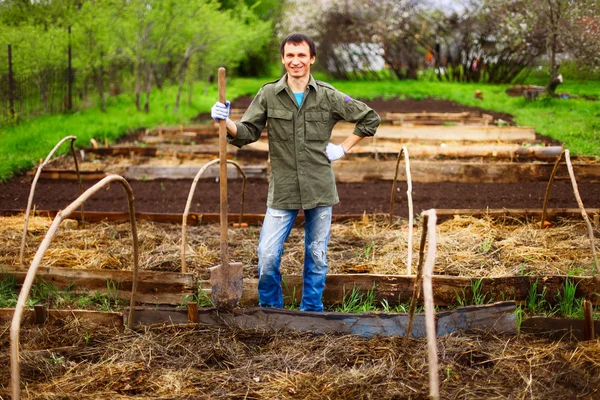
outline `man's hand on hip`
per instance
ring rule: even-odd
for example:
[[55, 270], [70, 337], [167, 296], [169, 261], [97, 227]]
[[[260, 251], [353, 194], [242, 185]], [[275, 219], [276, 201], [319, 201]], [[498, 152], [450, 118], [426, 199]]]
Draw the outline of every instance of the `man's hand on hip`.
[[341, 159], [346, 153], [342, 145], [337, 145], [330, 143], [329, 143], [326, 148], [326, 153], [328, 157], [329, 161], [335, 161]]
[[227, 120], [229, 115], [230, 109], [230, 101], [226, 101], [226, 103], [225, 104], [218, 102], [215, 103], [211, 109], [211, 117], [217, 122], [220, 120]]

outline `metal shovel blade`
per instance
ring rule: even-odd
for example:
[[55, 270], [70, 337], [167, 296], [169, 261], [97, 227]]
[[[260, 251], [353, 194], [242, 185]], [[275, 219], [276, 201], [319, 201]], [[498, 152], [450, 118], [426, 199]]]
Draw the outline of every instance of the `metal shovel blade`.
[[237, 305], [242, 295], [243, 283], [243, 267], [241, 262], [232, 262], [225, 268], [221, 264], [210, 268], [210, 281], [212, 289], [211, 294], [212, 300], [215, 306], [220, 309], [232, 309]]

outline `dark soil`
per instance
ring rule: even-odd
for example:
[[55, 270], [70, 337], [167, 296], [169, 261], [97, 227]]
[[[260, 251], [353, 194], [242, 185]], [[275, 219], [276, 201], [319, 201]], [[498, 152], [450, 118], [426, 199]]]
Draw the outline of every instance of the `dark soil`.
[[[474, 184], [464, 183], [413, 183], [413, 199], [416, 211], [432, 208], [467, 208], [474, 209], [497, 208], [541, 208], [547, 183], [492, 184], [480, 183]], [[130, 182], [135, 195], [135, 207], [137, 211], [183, 213], [192, 180], [158, 180], [145, 182], [135, 181]], [[374, 181], [360, 183], [338, 183], [340, 203], [333, 208], [336, 214], [363, 213], [389, 213], [391, 181]], [[512, 123], [512, 116], [458, 104], [450, 101], [429, 99], [422, 100], [376, 99], [366, 102], [378, 111], [411, 112], [447, 112], [480, 111]], [[78, 184], [74, 181], [39, 180], [33, 206], [38, 209], [55, 210], [64, 208], [79, 195]], [[26, 209], [32, 177], [28, 175], [17, 177], [0, 185], [0, 210]], [[109, 189], [92, 197], [84, 207], [90, 211], [126, 211], [127, 207], [124, 193], [120, 185], [112, 185]], [[191, 212], [219, 213], [219, 185], [213, 180], [205, 180], [198, 184]], [[260, 180], [249, 180], [244, 207], [245, 213], [264, 213], [266, 206], [267, 182]], [[577, 207], [570, 183], [566, 182], [555, 182], [549, 207]], [[600, 184], [581, 184], [579, 188], [585, 207], [600, 207]], [[229, 181], [229, 212], [238, 212], [241, 192], [241, 181]], [[406, 183], [400, 181], [396, 195], [396, 214], [407, 216]], [[233, 108], [246, 108], [252, 99], [249, 95], [233, 101]], [[199, 115], [196, 121], [204, 121], [211, 116]], [[94, 182], [85, 183], [85, 188], [90, 187]]]
[[[475, 184], [463, 183], [413, 183], [413, 200], [416, 212], [431, 208], [463, 208], [474, 209], [497, 208], [541, 208], [547, 183], [494, 184], [480, 183]], [[136, 211], [149, 212], [183, 213], [192, 180], [158, 180], [154, 181], [130, 181], [134, 193]], [[359, 183], [337, 183], [340, 203], [334, 207], [334, 214], [368, 213], [388, 213], [392, 181], [375, 181]], [[39, 180], [34, 200], [35, 208], [42, 210], [54, 210], [63, 209], [79, 195], [77, 181]], [[31, 177], [12, 180], [0, 186], [0, 210], [26, 208], [30, 187]], [[85, 209], [91, 211], [127, 211], [127, 201], [122, 188], [116, 183], [93, 197], [85, 204]], [[213, 180], [203, 180], [198, 183], [191, 212], [219, 213], [219, 184]], [[248, 180], [244, 206], [244, 213], [264, 213], [266, 208], [267, 188], [268, 183], [262, 180]], [[555, 182], [549, 206], [553, 208], [577, 208], [570, 182]], [[584, 205], [591, 208], [600, 207], [600, 184], [585, 184], [579, 186]], [[228, 187], [230, 213], [240, 212], [241, 180], [231, 180]], [[395, 215], [407, 216], [406, 182], [399, 182], [396, 195]], [[90, 187], [94, 182], [84, 183], [84, 188]]]

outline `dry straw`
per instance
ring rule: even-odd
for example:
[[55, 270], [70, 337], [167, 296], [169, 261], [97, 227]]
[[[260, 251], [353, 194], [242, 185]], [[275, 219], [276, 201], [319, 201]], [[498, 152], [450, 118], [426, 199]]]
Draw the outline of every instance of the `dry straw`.
[[[593, 263], [585, 223], [579, 219], [556, 219], [550, 229], [540, 229], [537, 221], [512, 218], [460, 216], [438, 223], [436, 274], [471, 277], [496, 277], [526, 274], [564, 275], [568, 273], [588, 275]], [[380, 274], [407, 274], [406, 261], [408, 253], [406, 234], [407, 224], [405, 220], [390, 225], [387, 215], [371, 215], [361, 220], [333, 224], [328, 254], [329, 273], [366, 272]], [[73, 224], [68, 229], [61, 229], [42, 262], [42, 266], [95, 269], [131, 269], [131, 248], [124, 239], [129, 237], [129, 226], [123, 222], [79, 225]], [[146, 270], [180, 271], [181, 226], [164, 224], [139, 221], [140, 267]], [[189, 271], [208, 279], [208, 268], [219, 263], [219, 224], [189, 226], [186, 255]], [[244, 264], [246, 277], [256, 277], [256, 248], [261, 228], [251, 226], [245, 229], [230, 229], [230, 259]], [[18, 262], [20, 233], [23, 217], [0, 217], [0, 265], [14, 265]], [[294, 228], [286, 244], [281, 266], [282, 274], [302, 274], [304, 252], [303, 228]], [[28, 248], [36, 248], [51, 222], [43, 217], [32, 217], [29, 232]], [[24, 262], [30, 263], [34, 252], [26, 251]], [[414, 243], [413, 252], [418, 252], [419, 243]], [[414, 234], [421, 235], [420, 225]]]
[[[72, 319], [60, 325], [24, 326], [22, 345], [22, 386], [28, 398], [42, 399], [153, 398], [165, 399], [180, 398], [314, 399], [318, 398], [357, 399], [428, 398], [428, 367], [425, 339], [410, 339], [408, 344], [401, 338], [366, 338], [350, 335], [346, 336], [283, 332], [269, 333], [253, 330], [192, 325], [147, 327], [137, 331], [119, 332]], [[511, 399], [548, 398], [597, 398], [600, 385], [600, 342], [551, 341], [526, 335], [500, 337], [483, 334], [453, 334], [438, 339], [440, 397], [445, 399], [460, 398]], [[0, 339], [0, 382], [8, 382], [8, 342], [5, 334]], [[1, 383], [0, 396], [8, 397], [6, 385]]]

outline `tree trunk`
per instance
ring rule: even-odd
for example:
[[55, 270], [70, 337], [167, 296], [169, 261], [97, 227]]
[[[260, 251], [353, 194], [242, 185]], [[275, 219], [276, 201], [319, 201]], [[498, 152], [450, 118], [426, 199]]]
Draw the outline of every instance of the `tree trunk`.
[[146, 63], [146, 99], [144, 107], [144, 111], [149, 114], [149, 102], [152, 85], [153, 74], [152, 71], [152, 67], [150, 63]]
[[189, 57], [185, 57], [181, 64], [179, 80], [179, 84], [177, 93], [173, 113], [177, 113], [179, 105], [180, 99], [181, 94], [185, 79], [187, 69], [189, 62]]
[[102, 55], [101, 53], [100, 65], [97, 80], [98, 89], [101, 102], [101, 111], [104, 112], [106, 111], [106, 101], [104, 91], [104, 83], [103, 79], [104, 71], [102, 61]]
[[139, 112], [141, 109], [141, 67], [142, 67], [140, 58], [139, 60], [138, 58], [136, 74], [135, 89], [136, 107]]

